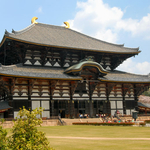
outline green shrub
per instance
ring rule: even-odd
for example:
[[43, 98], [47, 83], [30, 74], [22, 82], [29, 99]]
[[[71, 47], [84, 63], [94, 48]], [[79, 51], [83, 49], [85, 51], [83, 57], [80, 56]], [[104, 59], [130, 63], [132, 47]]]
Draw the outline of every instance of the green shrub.
[[40, 131], [38, 131], [36, 126], [41, 125], [42, 121], [42, 119], [41, 118], [37, 118], [37, 114], [38, 115], [40, 116], [43, 110], [41, 109], [43, 108], [35, 109], [32, 111], [27, 110], [23, 107], [24, 108], [19, 111], [17, 121], [14, 121], [14, 125], [12, 130], [12, 134], [10, 138], [9, 136], [9, 145], [10, 149], [15, 150], [52, 150], [52, 148], [50, 147], [48, 139], [45, 137], [45, 133]]
[[6, 130], [2, 128], [2, 124], [4, 121], [5, 120], [1, 120], [0, 127], [0, 150], [8, 150], [7, 136], [6, 138], [7, 134], [7, 131]]
[[42, 119], [37, 117], [38, 114], [40, 116], [43, 110], [41, 109], [43, 108], [36, 109], [32, 111], [29, 111], [27, 110], [23, 107], [24, 108], [19, 110], [17, 121], [14, 121], [14, 125], [12, 129], [12, 135], [8, 137], [7, 136], [7, 132], [0, 125], [0, 150], [52, 150], [54, 149], [50, 147], [48, 139], [45, 137], [45, 133], [37, 130], [37, 126], [41, 125], [42, 121]]

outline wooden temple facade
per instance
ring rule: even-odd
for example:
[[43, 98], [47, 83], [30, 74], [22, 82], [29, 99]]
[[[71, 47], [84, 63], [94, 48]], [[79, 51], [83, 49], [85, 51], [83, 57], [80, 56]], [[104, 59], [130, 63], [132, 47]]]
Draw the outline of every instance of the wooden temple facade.
[[[75, 117], [79, 117], [79, 114], [87, 114], [91, 117], [95, 117], [98, 114], [114, 115], [115, 111], [119, 110], [120, 113], [125, 114], [132, 114], [132, 111], [138, 110], [138, 97], [141, 93], [149, 88], [150, 78], [148, 75], [137, 75], [115, 70], [124, 60], [136, 55], [140, 52], [138, 48], [127, 48], [122, 45], [113, 44], [98, 40], [75, 31], [64, 27], [37, 23], [38, 24], [33, 23], [28, 27], [20, 31], [16, 31], [12, 30], [12, 34], [5, 30], [5, 34], [0, 45], [0, 111], [1, 117], [10, 118], [16, 117], [20, 107], [24, 106], [28, 109], [34, 109], [40, 107], [44, 107], [43, 117], [48, 117], [61, 115], [61, 117], [71, 118]], [[7, 104], [3, 105], [1, 104], [5, 101]]]

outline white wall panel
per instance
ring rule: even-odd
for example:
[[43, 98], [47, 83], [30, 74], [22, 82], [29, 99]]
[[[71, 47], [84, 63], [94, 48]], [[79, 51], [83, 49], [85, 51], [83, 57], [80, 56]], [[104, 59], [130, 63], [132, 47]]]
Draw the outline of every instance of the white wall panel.
[[123, 108], [123, 102], [121, 101], [117, 101], [117, 108]]
[[45, 109], [49, 109], [49, 101], [43, 101], [41, 102], [42, 106], [41, 107]]
[[37, 108], [42, 107], [40, 105], [40, 101], [32, 101], [32, 110]]
[[14, 118], [16, 118], [19, 111], [14, 111]]
[[116, 110], [111, 110], [111, 115], [114, 116]]
[[130, 110], [128, 108], [126, 111], [126, 115], [130, 115]]
[[48, 111], [43, 111], [42, 113], [42, 117], [45, 117], [50, 118], [50, 112]]
[[114, 101], [110, 101], [111, 105], [111, 109], [116, 109], [116, 102]]

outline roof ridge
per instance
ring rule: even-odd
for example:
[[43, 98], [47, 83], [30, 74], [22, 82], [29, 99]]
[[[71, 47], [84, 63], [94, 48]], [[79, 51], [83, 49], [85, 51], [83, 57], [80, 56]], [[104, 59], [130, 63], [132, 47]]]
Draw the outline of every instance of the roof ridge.
[[30, 25], [23, 29], [22, 30], [16, 31], [13, 29], [12, 28], [12, 33], [8, 32], [6, 29], [5, 34], [5, 35], [9, 35], [20, 34], [25, 32], [29, 30], [36, 25], [34, 24], [30, 24]]
[[50, 27], [53, 27], [62, 28], [67, 29], [63, 26], [53, 25], [49, 24], [39, 23], [35, 25], [45, 26]]

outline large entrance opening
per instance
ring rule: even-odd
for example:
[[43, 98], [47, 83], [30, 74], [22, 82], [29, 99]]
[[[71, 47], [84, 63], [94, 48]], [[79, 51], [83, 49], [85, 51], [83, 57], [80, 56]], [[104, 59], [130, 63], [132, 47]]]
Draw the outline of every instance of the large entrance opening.
[[98, 111], [96, 111], [100, 114], [104, 114], [109, 115], [111, 114], [110, 103], [111, 102], [107, 101], [101, 100], [103, 101], [97, 101], [96, 104], [97, 102], [97, 107]]

